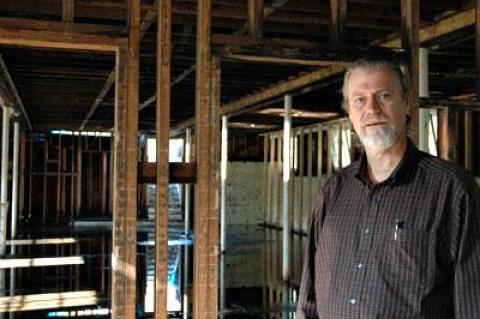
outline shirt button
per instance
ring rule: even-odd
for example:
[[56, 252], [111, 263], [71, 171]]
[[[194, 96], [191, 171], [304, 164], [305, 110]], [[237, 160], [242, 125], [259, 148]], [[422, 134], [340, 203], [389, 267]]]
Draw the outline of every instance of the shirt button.
[[369, 234], [371, 231], [371, 229], [369, 228], [365, 228], [364, 230], [364, 234]]
[[353, 299], [349, 299], [351, 300], [349, 301], [351, 305], [355, 305], [357, 301], [355, 298], [351, 298]]
[[363, 268], [364, 268], [364, 264], [362, 262], [358, 262], [360, 263], [357, 263], [356, 267], [358, 268], [356, 269], [360, 269], [359, 270]]

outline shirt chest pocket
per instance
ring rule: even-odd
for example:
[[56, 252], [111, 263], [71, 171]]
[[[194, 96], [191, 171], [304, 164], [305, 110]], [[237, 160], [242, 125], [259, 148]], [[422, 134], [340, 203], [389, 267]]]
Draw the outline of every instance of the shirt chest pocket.
[[384, 245], [380, 245], [379, 258], [378, 266], [379, 274], [385, 283], [392, 287], [401, 287], [420, 288], [425, 286], [431, 279], [434, 274], [431, 268], [435, 258], [435, 253], [436, 239], [435, 232], [430, 232], [409, 227], [394, 227], [390, 232], [385, 232]]

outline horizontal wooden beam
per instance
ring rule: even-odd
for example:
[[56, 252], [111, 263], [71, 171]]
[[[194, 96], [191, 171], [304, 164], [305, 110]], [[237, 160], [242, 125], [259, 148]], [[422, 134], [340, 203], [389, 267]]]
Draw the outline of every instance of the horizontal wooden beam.
[[67, 30], [63, 28], [56, 30], [50, 30], [12, 29], [0, 26], [0, 44], [7, 45], [34, 47], [42, 48], [65, 49], [99, 51], [107, 51], [116, 52], [119, 47], [126, 46], [128, 40], [124, 38], [114, 37], [107, 35], [85, 34]]
[[37, 245], [58, 244], [70, 244], [75, 243], [77, 242], [75, 238], [69, 237], [71, 238], [53, 238], [31, 239], [23, 239], [11, 240], [7, 240], [6, 244], [9, 245]]
[[70, 256], [68, 257], [57, 257], [35, 258], [30, 258], [8, 259], [0, 259], [0, 269], [17, 268], [37, 267], [54, 266], [71, 265], [75, 265], [84, 264], [84, 258], [81, 256]]
[[56, 293], [35, 294], [0, 297], [0, 313], [6, 312], [25, 311], [71, 307], [93, 305], [97, 304], [99, 300], [96, 291], [92, 290], [85, 291], [76, 291]]
[[338, 64], [338, 62], [329, 61], [323, 60], [319, 60], [305, 59], [297, 58], [281, 57], [277, 55], [267, 56], [261, 56], [238, 54], [232, 54], [228, 53], [223, 55], [224, 60], [228, 60], [245, 62], [258, 63], [278, 64], [293, 65], [318, 66], [328, 66]]
[[[169, 183], [196, 183], [196, 163], [175, 163], [171, 162], [173, 163], [169, 163]], [[156, 183], [156, 163], [144, 162], [138, 163], [138, 179], [139, 183]]]
[[246, 47], [250, 46], [261, 47], [275, 48], [279, 49], [283, 48], [300, 49], [313, 49], [325, 47], [315, 42], [285, 38], [259, 38], [252, 36], [226, 35], [228, 34], [212, 34], [212, 45], [217, 46], [237, 46]]

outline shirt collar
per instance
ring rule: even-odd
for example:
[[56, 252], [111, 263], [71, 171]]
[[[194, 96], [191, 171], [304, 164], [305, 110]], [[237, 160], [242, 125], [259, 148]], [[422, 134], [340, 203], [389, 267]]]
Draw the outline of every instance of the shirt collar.
[[[407, 139], [407, 145], [406, 150], [402, 159], [394, 170], [388, 178], [380, 184], [388, 184], [392, 185], [396, 184], [401, 181], [403, 177], [406, 177], [413, 172], [414, 166], [418, 159], [418, 155], [419, 151], [409, 137]], [[355, 173], [355, 177], [367, 185], [371, 184], [368, 178], [367, 173], [366, 167], [367, 163], [367, 159], [365, 151], [363, 151], [359, 160], [357, 166], [354, 171]]]

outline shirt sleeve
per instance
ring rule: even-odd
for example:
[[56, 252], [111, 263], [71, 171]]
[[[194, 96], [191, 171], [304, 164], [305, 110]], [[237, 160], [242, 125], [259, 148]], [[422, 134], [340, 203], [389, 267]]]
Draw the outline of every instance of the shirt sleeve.
[[454, 297], [455, 319], [468, 319], [479, 318], [480, 314], [480, 190], [473, 180], [469, 190], [458, 197], [456, 208], [459, 209], [454, 213], [458, 217], [453, 217], [455, 226], [458, 230], [455, 242], [457, 247], [454, 277]]
[[314, 211], [310, 227], [306, 249], [300, 285], [299, 298], [298, 297], [296, 316], [297, 319], [318, 319], [317, 306], [315, 296], [315, 256], [318, 227], [321, 226], [321, 221], [323, 220], [324, 204], [324, 195], [320, 192]]

